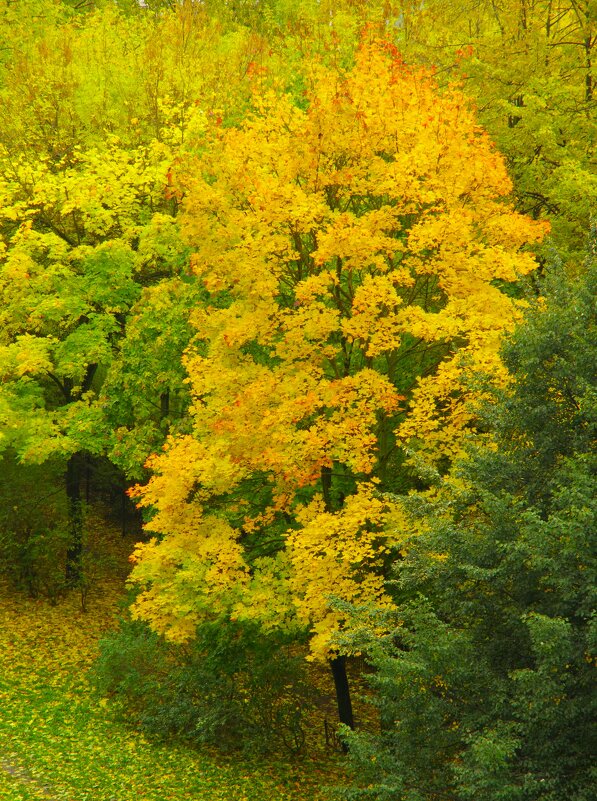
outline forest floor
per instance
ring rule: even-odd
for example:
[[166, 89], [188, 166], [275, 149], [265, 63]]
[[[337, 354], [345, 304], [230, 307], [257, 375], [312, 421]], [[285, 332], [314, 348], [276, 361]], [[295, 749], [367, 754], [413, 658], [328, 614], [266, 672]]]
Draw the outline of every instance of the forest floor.
[[[105, 700], [97, 697], [88, 676], [102, 633], [114, 626], [124, 588], [122, 575], [117, 577], [113, 575], [97, 576], [87, 601], [87, 612], [81, 611], [81, 598], [74, 594], [59, 601], [54, 607], [46, 599], [30, 599], [0, 584], [0, 801], [184, 801], [188, 798], [203, 801], [320, 801], [326, 797], [326, 786], [337, 784], [340, 769], [338, 756], [309, 755], [291, 760], [249, 761], [239, 757], [227, 758], [194, 750], [181, 744], [150, 742], [140, 733], [115, 717]], [[117, 535], [114, 531], [112, 537], [118, 548]]]

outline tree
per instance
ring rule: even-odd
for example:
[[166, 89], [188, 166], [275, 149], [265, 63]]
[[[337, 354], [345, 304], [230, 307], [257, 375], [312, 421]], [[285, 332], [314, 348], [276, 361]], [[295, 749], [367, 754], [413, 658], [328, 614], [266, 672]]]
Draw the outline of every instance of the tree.
[[18, 225], [3, 254], [0, 279], [4, 302], [1, 317], [0, 363], [2, 371], [3, 441], [17, 450], [20, 459], [38, 464], [55, 457], [66, 459], [66, 489], [71, 511], [72, 540], [69, 552], [70, 572], [76, 576], [81, 546], [81, 511], [80, 480], [84, 453], [102, 453], [102, 411], [96, 400], [101, 380], [123, 335], [127, 313], [140, 294], [142, 277], [134, 239], [144, 240], [151, 225], [139, 225], [144, 210], [161, 201], [167, 165], [160, 150], [129, 152], [113, 146], [104, 151], [77, 152], [59, 172], [48, 160], [33, 167], [31, 163], [16, 164], [5, 152], [2, 215], [6, 227], [14, 220]]
[[563, 798], [586, 801], [593, 796], [594, 711], [595, 607], [596, 566], [593, 540], [596, 520], [595, 485], [596, 378], [595, 369], [597, 263], [594, 252], [579, 279], [564, 279], [561, 268], [553, 269], [545, 298], [538, 300], [505, 349], [504, 358], [513, 378], [507, 391], [497, 394], [486, 412], [493, 434], [492, 443], [474, 449], [432, 496], [411, 499], [412, 537], [402, 561], [396, 564], [394, 591], [399, 610], [390, 616], [364, 610], [356, 614], [348, 647], [367, 649], [377, 670], [375, 680], [383, 731], [378, 735], [350, 737], [360, 787], [350, 797], [418, 801], [446, 797], [464, 799], [555, 801]]
[[263, 628], [284, 627], [310, 631], [312, 657], [331, 661], [346, 723], [351, 721], [342, 656], [332, 642], [344, 616], [328, 602], [331, 594], [352, 601], [391, 602], [384, 588], [385, 566], [393, 539], [382, 531], [393, 506], [380, 492], [405, 484], [396, 436], [412, 439], [414, 419], [431, 459], [450, 459], [458, 450], [459, 432], [474, 422], [466, 409], [461, 377], [471, 364], [499, 372], [499, 335], [515, 319], [517, 304], [495, 284], [515, 281], [536, 266], [521, 246], [542, 236], [542, 227], [513, 212], [503, 200], [511, 188], [503, 163], [458, 91], [439, 92], [428, 71], [407, 69], [389, 43], [365, 42], [351, 72], [314, 64], [309, 75], [308, 110], [302, 112], [288, 97], [257, 93], [254, 113], [239, 128], [216, 129], [198, 143], [203, 155], [179, 165], [176, 181], [184, 198], [182, 227], [195, 252], [191, 265], [210, 296], [191, 314], [198, 338], [186, 359], [191, 394], [192, 434], [170, 438], [163, 453], [149, 461], [155, 476], [137, 494], [155, 513], [147, 529], [160, 535], [137, 549], [132, 579], [140, 591], [133, 608], [159, 632], [178, 642], [191, 638], [199, 621], [220, 615], [259, 622]]

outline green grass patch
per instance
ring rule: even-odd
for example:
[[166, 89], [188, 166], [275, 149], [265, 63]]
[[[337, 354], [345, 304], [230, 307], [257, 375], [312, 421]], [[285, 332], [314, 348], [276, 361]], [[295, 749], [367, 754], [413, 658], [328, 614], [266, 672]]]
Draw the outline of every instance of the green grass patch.
[[181, 744], [151, 742], [130, 726], [116, 719], [105, 699], [99, 699], [90, 686], [87, 673], [96, 655], [99, 636], [113, 624], [122, 585], [106, 579], [95, 591], [87, 613], [80, 612], [80, 600], [73, 595], [54, 607], [43, 601], [29, 600], [0, 586], [0, 801], [162, 801], [183, 801], [190, 798], [205, 801], [255, 801], [297, 799], [304, 801], [319, 801], [325, 797], [324, 786], [335, 783], [334, 760], [327, 764], [305, 758], [291, 762], [253, 762], [196, 751]]

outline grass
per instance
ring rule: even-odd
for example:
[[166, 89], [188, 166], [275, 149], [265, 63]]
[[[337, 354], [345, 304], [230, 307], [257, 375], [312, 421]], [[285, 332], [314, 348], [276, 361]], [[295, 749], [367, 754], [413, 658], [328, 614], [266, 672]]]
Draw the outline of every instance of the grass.
[[225, 759], [177, 744], [163, 744], [147, 741], [140, 733], [114, 718], [106, 701], [94, 695], [86, 675], [97, 653], [97, 643], [102, 633], [113, 624], [123, 582], [103, 577], [90, 597], [86, 614], [81, 611], [79, 598], [71, 595], [53, 607], [44, 600], [31, 600], [0, 585], [0, 801], [185, 801], [267, 801], [320, 801], [326, 796], [322, 786], [335, 783], [337, 765], [309, 759], [270, 763]]

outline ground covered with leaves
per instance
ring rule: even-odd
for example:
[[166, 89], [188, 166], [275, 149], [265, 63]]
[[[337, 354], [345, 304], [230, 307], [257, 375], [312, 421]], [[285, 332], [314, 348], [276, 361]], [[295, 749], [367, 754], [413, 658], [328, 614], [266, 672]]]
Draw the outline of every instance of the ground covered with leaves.
[[186, 799], [249, 801], [297, 799], [318, 801], [325, 797], [325, 786], [335, 783], [333, 766], [325, 766], [307, 757], [291, 762], [271, 761], [258, 763], [229, 757], [225, 759], [175, 744], [150, 742], [132, 728], [116, 719], [105, 701], [92, 688], [89, 675], [101, 634], [114, 624], [123, 587], [122, 580], [105, 578], [97, 581], [87, 601], [88, 611], [83, 614], [79, 597], [73, 595], [52, 606], [45, 600], [32, 600], [0, 585], [0, 801], [29, 801], [36, 799], [67, 801], [179, 801]]

